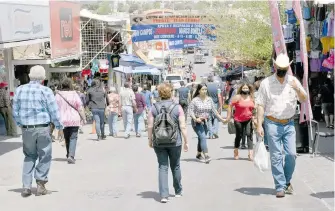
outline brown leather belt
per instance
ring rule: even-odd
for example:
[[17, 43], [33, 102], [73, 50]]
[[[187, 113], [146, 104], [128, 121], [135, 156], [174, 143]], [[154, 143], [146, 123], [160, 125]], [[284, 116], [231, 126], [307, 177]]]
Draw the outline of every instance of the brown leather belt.
[[265, 117], [272, 121], [278, 123], [282, 124], [286, 124], [289, 123], [290, 120], [291, 122], [292, 118], [286, 119], [278, 119], [271, 116], [267, 116]]

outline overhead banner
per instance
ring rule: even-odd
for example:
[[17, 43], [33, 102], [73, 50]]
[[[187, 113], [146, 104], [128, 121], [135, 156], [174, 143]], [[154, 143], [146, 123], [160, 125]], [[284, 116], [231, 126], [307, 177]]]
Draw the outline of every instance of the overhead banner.
[[191, 40], [185, 39], [187, 40], [169, 40], [169, 49], [181, 49], [191, 47], [198, 47], [200, 44], [198, 40]]
[[132, 36], [132, 41], [137, 42], [153, 40], [162, 39], [176, 40], [187, 39], [201, 39], [205, 38], [214, 41], [216, 40], [215, 25], [211, 24], [207, 19], [206, 16], [192, 15], [137, 15], [131, 17], [131, 29], [135, 31]]
[[[270, 9], [270, 13], [272, 30], [273, 39], [276, 55], [278, 55], [281, 53], [287, 54], [287, 52], [283, 34], [280, 17], [278, 5], [277, 0], [268, 0]], [[290, 66], [288, 71], [292, 76], [292, 72]]]
[[80, 51], [80, 4], [75, 2], [63, 1], [56, 1], [50, 0], [49, 4], [50, 10], [50, 15], [51, 37], [50, 36], [51, 44], [51, 59], [58, 58], [74, 55], [79, 55]]

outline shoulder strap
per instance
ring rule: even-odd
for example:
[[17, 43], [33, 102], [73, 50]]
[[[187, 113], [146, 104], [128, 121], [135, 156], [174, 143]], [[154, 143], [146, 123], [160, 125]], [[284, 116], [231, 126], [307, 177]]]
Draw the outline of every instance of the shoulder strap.
[[81, 119], [81, 120], [85, 120], [84, 119], [81, 115], [79, 111], [71, 104], [63, 97], [65, 96], [63, 96], [59, 93], [57, 93], [66, 103], [76, 111], [77, 111]]
[[169, 113], [170, 114], [176, 105], [175, 103], [172, 103], [169, 107], [167, 111], [167, 113]]

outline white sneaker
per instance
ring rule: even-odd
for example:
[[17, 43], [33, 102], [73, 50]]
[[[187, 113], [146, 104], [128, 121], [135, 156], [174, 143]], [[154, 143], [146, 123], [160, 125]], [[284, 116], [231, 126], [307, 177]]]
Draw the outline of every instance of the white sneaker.
[[175, 198], [179, 198], [182, 197], [182, 193], [178, 194], [177, 195], [176, 193]]
[[169, 201], [168, 198], [162, 198], [161, 201], [161, 203], [167, 203]]

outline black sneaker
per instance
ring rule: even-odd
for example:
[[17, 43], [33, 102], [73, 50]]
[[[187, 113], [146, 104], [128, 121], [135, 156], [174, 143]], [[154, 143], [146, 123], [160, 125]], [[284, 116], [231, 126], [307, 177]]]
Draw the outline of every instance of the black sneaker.
[[25, 198], [25, 197], [29, 197], [32, 193], [30, 189], [26, 188], [24, 188], [21, 194], [21, 196]]
[[102, 140], [106, 139], [106, 135], [102, 135], [101, 137], [101, 141]]
[[75, 164], [75, 159], [72, 157], [68, 157], [67, 161], [69, 165], [70, 164]]
[[241, 149], [246, 149], [247, 148], [244, 144], [243, 146], [242, 144]]
[[291, 184], [290, 182], [288, 185], [287, 183], [287, 187], [285, 189], [285, 194], [288, 194], [293, 195], [294, 194], [294, 190], [292, 185]]
[[205, 157], [205, 163], [208, 164], [210, 163], [211, 159], [211, 157], [207, 155]]
[[204, 161], [204, 159], [202, 155], [200, 154], [199, 153], [196, 157], [196, 159], [197, 159], [202, 162]]

